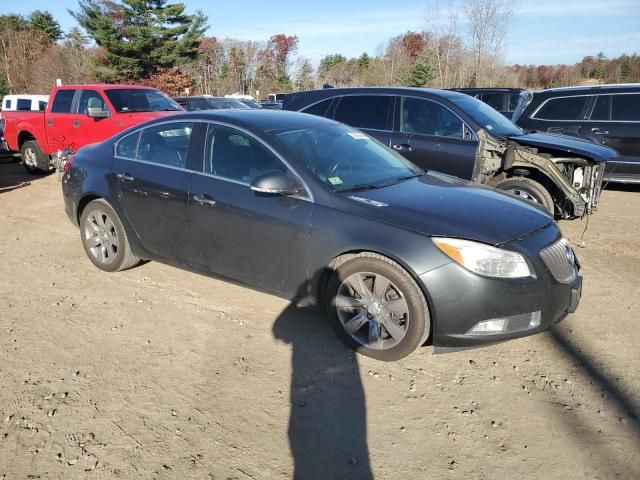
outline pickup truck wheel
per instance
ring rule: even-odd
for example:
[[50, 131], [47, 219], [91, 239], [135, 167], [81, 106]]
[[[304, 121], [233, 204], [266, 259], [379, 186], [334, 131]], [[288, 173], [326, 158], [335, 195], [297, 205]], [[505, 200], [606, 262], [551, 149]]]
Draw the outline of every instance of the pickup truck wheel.
[[506, 191], [526, 200], [543, 206], [550, 214], [554, 215], [554, 203], [550, 194], [544, 186], [537, 182], [528, 178], [522, 177], [514, 177], [503, 181], [495, 185], [495, 188]]
[[50, 163], [49, 159], [42, 151], [36, 141], [30, 141], [25, 142], [22, 147], [21, 150], [22, 161], [25, 168], [30, 174], [37, 175], [47, 174], [50, 170]]
[[82, 243], [87, 255], [94, 265], [100, 269], [108, 272], [123, 271], [140, 263], [140, 259], [133, 254], [124, 228], [118, 216], [109, 203], [102, 199], [98, 199], [89, 203], [82, 212], [80, 220], [80, 227]]

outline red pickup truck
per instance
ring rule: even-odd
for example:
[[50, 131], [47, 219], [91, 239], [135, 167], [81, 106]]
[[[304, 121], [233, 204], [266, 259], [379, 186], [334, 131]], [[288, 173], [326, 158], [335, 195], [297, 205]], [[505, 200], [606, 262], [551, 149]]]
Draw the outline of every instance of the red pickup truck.
[[83, 146], [102, 141], [125, 129], [143, 122], [183, 110], [177, 103], [158, 90], [149, 87], [116, 85], [68, 85], [54, 88], [50, 95], [46, 111], [11, 111], [3, 112], [2, 117], [5, 138], [10, 150], [21, 152], [24, 166], [30, 173], [37, 174], [50, 171], [52, 166], [52, 158], [57, 152], [69, 148], [75, 151]]

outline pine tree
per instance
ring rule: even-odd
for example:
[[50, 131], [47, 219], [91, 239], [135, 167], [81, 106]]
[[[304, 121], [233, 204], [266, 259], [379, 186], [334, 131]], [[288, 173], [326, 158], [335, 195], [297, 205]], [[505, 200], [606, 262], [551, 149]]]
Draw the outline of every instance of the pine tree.
[[96, 73], [100, 79], [108, 81], [149, 78], [161, 69], [174, 67], [197, 60], [199, 39], [206, 29], [206, 17], [201, 11], [191, 15], [185, 14], [185, 5], [181, 3], [170, 3], [166, 0], [123, 0], [119, 3], [111, 0], [79, 0], [79, 10], [70, 13], [104, 51], [104, 55], [98, 57], [98, 66]]
[[44, 32], [51, 42], [54, 43], [62, 37], [62, 31], [60, 25], [48, 11], [35, 10], [29, 17], [29, 23], [31, 28]]
[[435, 71], [430, 56], [424, 53], [422, 53], [418, 58], [409, 72], [403, 83], [405, 86], [416, 87], [424, 87], [435, 78]]

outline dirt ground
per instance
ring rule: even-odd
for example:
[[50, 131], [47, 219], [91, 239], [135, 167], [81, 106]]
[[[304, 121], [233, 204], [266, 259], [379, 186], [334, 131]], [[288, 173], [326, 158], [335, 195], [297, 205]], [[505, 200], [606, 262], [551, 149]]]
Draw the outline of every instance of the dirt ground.
[[[481, 349], [434, 356], [430, 346], [397, 363], [381, 363], [350, 353], [319, 314], [292, 306], [282, 299], [152, 262], [122, 273], [108, 274], [97, 270], [84, 255], [78, 232], [65, 218], [58, 179], [27, 177], [20, 164], [0, 160], [0, 480], [32, 478], [53, 479], [187, 478], [202, 479], [435, 479], [640, 479], [640, 188], [604, 191], [599, 212], [590, 218], [582, 247], [576, 247], [585, 281], [581, 307], [551, 332]], [[579, 245], [585, 221], [560, 223], [567, 237]]]

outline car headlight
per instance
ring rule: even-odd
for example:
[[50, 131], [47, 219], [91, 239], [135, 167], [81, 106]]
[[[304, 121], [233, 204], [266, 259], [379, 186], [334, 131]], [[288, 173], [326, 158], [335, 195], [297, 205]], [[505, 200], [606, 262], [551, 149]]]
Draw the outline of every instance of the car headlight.
[[531, 276], [531, 272], [525, 258], [516, 252], [505, 250], [480, 243], [461, 239], [435, 237], [431, 239], [439, 249], [453, 260], [467, 269], [480, 275], [498, 278], [521, 278]]

